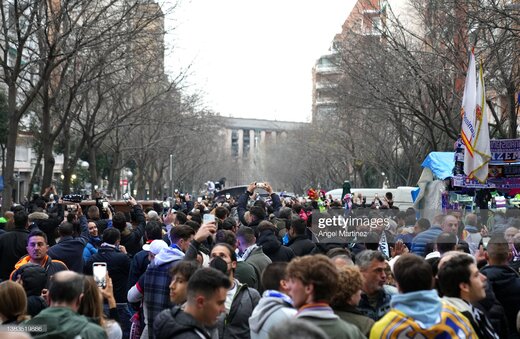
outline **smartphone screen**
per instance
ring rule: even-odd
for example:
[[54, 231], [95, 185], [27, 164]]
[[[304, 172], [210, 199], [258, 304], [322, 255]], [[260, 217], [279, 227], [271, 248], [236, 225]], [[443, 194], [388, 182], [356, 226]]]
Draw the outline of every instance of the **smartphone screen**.
[[106, 287], [106, 282], [107, 264], [104, 262], [94, 262], [93, 265], [93, 272], [94, 280], [96, 281], [97, 285], [103, 288]]
[[215, 216], [212, 214], [204, 214], [203, 217], [203, 222], [204, 224], [208, 223], [216, 221], [215, 220]]
[[482, 244], [484, 249], [487, 249], [488, 244], [491, 238], [489, 237], [483, 237], [482, 240]]

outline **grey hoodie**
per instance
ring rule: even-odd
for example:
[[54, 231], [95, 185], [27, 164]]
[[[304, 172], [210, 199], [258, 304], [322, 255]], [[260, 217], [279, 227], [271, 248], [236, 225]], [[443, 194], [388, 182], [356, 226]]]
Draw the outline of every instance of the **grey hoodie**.
[[172, 246], [161, 249], [160, 251], [155, 257], [153, 261], [153, 266], [159, 266], [163, 264], [178, 260], [182, 260], [183, 259], [185, 255], [182, 251], [177, 248], [171, 247]]
[[267, 290], [263, 294], [258, 304], [255, 308], [249, 320], [251, 339], [269, 339], [269, 330], [274, 326], [292, 318], [296, 315], [297, 310], [293, 308], [291, 299], [286, 295], [280, 292], [271, 290]]

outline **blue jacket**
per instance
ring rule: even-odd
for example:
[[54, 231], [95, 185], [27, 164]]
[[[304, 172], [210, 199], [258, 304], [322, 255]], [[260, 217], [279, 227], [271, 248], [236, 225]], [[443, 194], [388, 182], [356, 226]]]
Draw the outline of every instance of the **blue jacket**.
[[427, 244], [431, 243], [435, 243], [437, 237], [442, 233], [442, 228], [438, 225], [432, 225], [429, 229], [420, 233], [414, 237], [412, 241], [411, 252], [415, 254], [419, 255], [423, 257], [426, 255], [425, 250]]
[[88, 223], [86, 218], [83, 214], [80, 218], [80, 223], [82, 232], [80, 236], [75, 238], [71, 236], [66, 236], [61, 238], [59, 243], [49, 248], [48, 255], [54, 259], [59, 260], [65, 263], [69, 269], [78, 273], [82, 273], [84, 264], [83, 259], [83, 252], [85, 247], [88, 242], [89, 238]]
[[90, 258], [90, 257], [98, 252], [97, 248], [89, 242], [85, 247], [83, 251], [83, 262], [86, 263]]

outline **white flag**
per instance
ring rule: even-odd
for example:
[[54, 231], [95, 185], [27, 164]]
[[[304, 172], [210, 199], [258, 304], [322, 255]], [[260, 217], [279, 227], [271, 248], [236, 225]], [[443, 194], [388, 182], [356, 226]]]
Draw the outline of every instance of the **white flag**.
[[485, 89], [483, 77], [483, 71], [481, 65], [478, 80], [478, 88], [477, 81], [475, 59], [473, 52], [471, 52], [462, 105], [462, 140], [465, 146], [464, 167], [464, 173], [471, 179], [475, 178], [482, 183], [487, 180], [488, 172], [488, 164], [491, 157], [489, 135], [489, 131], [486, 107], [485, 94]]

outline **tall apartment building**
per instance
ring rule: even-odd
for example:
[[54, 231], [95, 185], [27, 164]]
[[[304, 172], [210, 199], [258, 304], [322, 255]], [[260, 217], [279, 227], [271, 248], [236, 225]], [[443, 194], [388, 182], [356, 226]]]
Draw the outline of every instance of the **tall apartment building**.
[[384, 14], [379, 0], [358, 0], [342, 26], [342, 31], [335, 36], [332, 42], [329, 53], [322, 55], [316, 62], [312, 70], [313, 91], [312, 106], [312, 121], [324, 119], [336, 113], [338, 82], [342, 75], [339, 65], [339, 58], [338, 47], [349, 39], [349, 35], [354, 34], [377, 38], [381, 38], [381, 27]]

